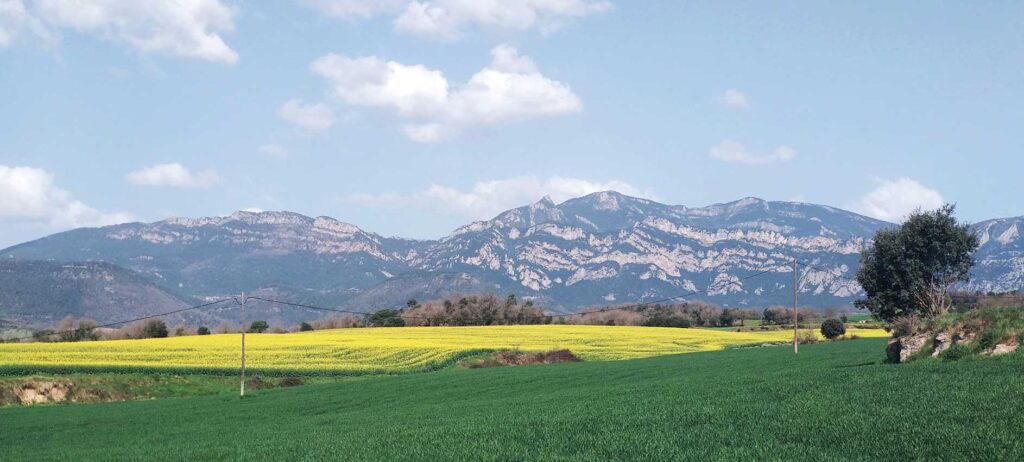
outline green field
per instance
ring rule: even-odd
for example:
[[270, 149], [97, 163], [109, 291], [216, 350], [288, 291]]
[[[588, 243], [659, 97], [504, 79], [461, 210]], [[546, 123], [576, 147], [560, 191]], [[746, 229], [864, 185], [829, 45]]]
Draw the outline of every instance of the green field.
[[257, 392], [246, 399], [225, 395], [100, 404], [0, 408], [0, 443], [6, 460], [212, 460], [550, 460], [793, 459], [810, 460], [864, 459], [1024, 460], [1024, 357], [1020, 354], [951, 362], [928, 360], [899, 365], [882, 364], [884, 340], [859, 340], [804, 346], [796, 357], [788, 347], [749, 348], [632, 360], [482, 369], [454, 368], [432, 373], [378, 377]]

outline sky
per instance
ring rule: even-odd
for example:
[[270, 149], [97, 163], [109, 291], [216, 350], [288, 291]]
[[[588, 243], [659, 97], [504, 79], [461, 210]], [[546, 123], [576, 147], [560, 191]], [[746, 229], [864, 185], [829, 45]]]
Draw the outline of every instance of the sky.
[[696, 207], [748, 197], [825, 204], [896, 222], [912, 210], [954, 202], [965, 221], [1024, 215], [1024, 2], [843, 2], [633, 2], [594, 0], [265, 0], [0, 0], [0, 248], [79, 226], [228, 214], [236, 210], [288, 210], [312, 216], [328, 215], [390, 237], [440, 238], [459, 226], [550, 195], [556, 201], [606, 189], [674, 204]]

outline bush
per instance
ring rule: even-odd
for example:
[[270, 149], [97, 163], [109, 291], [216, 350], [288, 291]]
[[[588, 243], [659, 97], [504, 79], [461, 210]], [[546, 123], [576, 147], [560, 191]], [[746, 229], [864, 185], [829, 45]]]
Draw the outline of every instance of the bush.
[[797, 338], [799, 344], [814, 344], [819, 342], [817, 335], [812, 331], [800, 331]]
[[692, 325], [690, 320], [678, 316], [670, 315], [665, 316], [652, 316], [645, 320], [642, 325], [648, 327], [663, 327], [684, 328], [688, 328]]
[[197, 330], [197, 335], [210, 335], [211, 332], [210, 332], [209, 328], [204, 326], [200, 326]]
[[998, 333], [993, 329], [989, 329], [984, 331], [978, 338], [977, 344], [980, 349], [985, 350], [991, 350], [1001, 341], [1003, 336]]
[[894, 337], [901, 337], [913, 334], [916, 330], [917, 326], [917, 317], [910, 315], [912, 316], [903, 316], [893, 320], [891, 327]]
[[152, 319], [145, 323], [142, 330], [142, 338], [163, 338], [168, 337], [168, 329], [164, 321], [157, 319]]
[[719, 325], [726, 327], [732, 326], [735, 322], [736, 318], [732, 309], [726, 309], [722, 311], [719, 317]]
[[300, 325], [299, 331], [304, 332], [308, 331], [312, 331], [314, 330], [313, 326], [306, 322], [302, 322]]
[[841, 320], [833, 318], [825, 320], [821, 325], [820, 330], [822, 335], [827, 339], [832, 340], [845, 334], [846, 330], [845, 326]]
[[946, 360], [955, 361], [963, 358], [969, 356], [972, 352], [970, 348], [963, 344], [954, 344], [940, 354], [940, 358]]
[[304, 384], [304, 381], [299, 377], [292, 376], [288, 376], [281, 379], [278, 384], [279, 387], [289, 387], [300, 386]]
[[375, 312], [368, 317], [367, 321], [371, 326], [378, 327], [405, 327], [405, 320], [400, 315], [399, 311], [388, 309], [382, 309]]

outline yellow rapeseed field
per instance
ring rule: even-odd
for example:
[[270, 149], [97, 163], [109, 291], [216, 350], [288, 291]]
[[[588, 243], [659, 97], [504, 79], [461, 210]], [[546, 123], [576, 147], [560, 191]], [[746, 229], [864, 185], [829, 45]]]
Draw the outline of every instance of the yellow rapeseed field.
[[[535, 325], [527, 326], [422, 327], [343, 329], [284, 334], [247, 334], [247, 367], [257, 371], [333, 374], [401, 373], [442, 367], [468, 355], [487, 350], [514, 349], [534, 352], [566, 347], [584, 360], [617, 360], [721, 349], [732, 346], [792, 340], [792, 331], [737, 332], [711, 329], [565, 325]], [[157, 369], [203, 372], [222, 372], [238, 369], [240, 334], [222, 334], [154, 339], [64, 343], [0, 344], [0, 369], [31, 370], [68, 370], [83, 369], [131, 371]], [[850, 331], [861, 337], [888, 336], [882, 329]]]

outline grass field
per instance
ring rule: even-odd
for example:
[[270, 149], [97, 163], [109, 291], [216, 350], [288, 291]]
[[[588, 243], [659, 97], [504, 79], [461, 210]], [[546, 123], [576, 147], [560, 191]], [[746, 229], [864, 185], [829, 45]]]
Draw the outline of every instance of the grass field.
[[[788, 331], [736, 332], [717, 330], [613, 326], [536, 325], [532, 326], [427, 327], [326, 330], [291, 334], [247, 334], [247, 366], [253, 373], [315, 375], [357, 375], [399, 373], [441, 369], [467, 356], [490, 350], [511, 349], [540, 351], [566, 347], [584, 360], [614, 360], [723, 349], [731, 346], [791, 340], [793, 334]], [[0, 344], [0, 371], [8, 374], [96, 372], [145, 372], [158, 370], [182, 373], [236, 374], [239, 361], [239, 334], [154, 339], [66, 343]], [[856, 330], [855, 334], [865, 337], [889, 335], [880, 330]]]
[[87, 405], [0, 408], [0, 443], [6, 460], [487, 460], [925, 460], [1024, 460], [1024, 432], [1020, 425], [1024, 399], [1024, 357], [1020, 354], [950, 363], [930, 360], [898, 365], [882, 364], [884, 341], [875, 339], [804, 346], [798, 356], [785, 347], [739, 349], [623, 361], [607, 361], [486, 369], [448, 369], [434, 373], [373, 377], [343, 382], [258, 392], [245, 399], [227, 395]]

